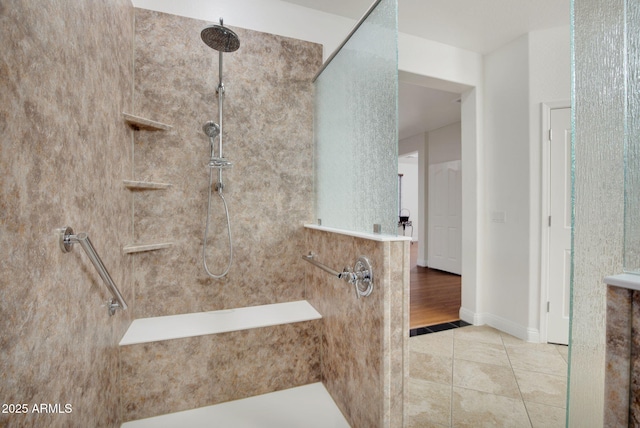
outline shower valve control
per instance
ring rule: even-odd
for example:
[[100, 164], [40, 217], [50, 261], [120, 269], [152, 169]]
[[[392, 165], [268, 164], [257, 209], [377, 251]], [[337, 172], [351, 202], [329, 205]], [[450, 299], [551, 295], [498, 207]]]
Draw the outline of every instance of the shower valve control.
[[357, 260], [354, 268], [349, 267], [345, 267], [340, 277], [354, 286], [357, 298], [369, 296], [373, 290], [373, 272], [371, 264], [366, 256], [360, 256]]

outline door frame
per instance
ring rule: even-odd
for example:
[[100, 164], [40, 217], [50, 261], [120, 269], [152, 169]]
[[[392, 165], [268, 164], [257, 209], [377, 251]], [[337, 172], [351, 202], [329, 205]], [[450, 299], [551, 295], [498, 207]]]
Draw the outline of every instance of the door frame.
[[562, 101], [546, 102], [541, 103], [541, 194], [541, 213], [540, 217], [541, 221], [540, 252], [540, 313], [540, 340], [543, 344], [547, 342], [547, 330], [548, 326], [547, 317], [547, 303], [549, 296], [549, 283], [548, 279], [549, 271], [549, 233], [548, 220], [550, 205], [549, 201], [550, 193], [550, 149], [549, 144], [550, 114], [553, 109], [571, 108], [571, 100], [560, 100]]

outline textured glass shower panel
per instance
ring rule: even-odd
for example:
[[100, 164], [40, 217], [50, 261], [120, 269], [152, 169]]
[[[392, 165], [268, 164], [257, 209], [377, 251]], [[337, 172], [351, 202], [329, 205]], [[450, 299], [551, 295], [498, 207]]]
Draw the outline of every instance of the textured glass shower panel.
[[398, 91], [397, 72], [397, 0], [382, 0], [317, 79], [315, 83], [315, 176], [316, 218], [323, 220], [321, 225], [359, 232], [373, 232], [373, 224], [380, 224], [384, 234], [397, 234], [397, 167], [397, 95]]
[[626, 28], [627, 62], [626, 66], [627, 86], [626, 91], [627, 95], [625, 157], [625, 230], [624, 267], [627, 272], [640, 273], [640, 0], [626, 0]]

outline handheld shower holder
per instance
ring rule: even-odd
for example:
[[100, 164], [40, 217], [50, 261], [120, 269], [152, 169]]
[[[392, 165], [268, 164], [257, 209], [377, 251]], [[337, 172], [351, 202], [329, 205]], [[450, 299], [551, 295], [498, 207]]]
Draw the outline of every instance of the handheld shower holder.
[[233, 167], [233, 163], [225, 158], [216, 157], [212, 157], [214, 158], [211, 158], [208, 164], [209, 168], [220, 169], [225, 169]]

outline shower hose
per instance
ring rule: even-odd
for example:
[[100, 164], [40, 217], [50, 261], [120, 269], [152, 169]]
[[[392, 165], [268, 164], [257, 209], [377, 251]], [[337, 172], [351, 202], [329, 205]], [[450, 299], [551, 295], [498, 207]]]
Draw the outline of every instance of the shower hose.
[[203, 265], [206, 272], [210, 277], [218, 279], [227, 275], [231, 266], [233, 258], [233, 248], [231, 236], [230, 219], [227, 204], [222, 191], [222, 186], [219, 187], [217, 191], [223, 203], [227, 224], [227, 228], [229, 247], [229, 254], [228, 263], [225, 270], [220, 274], [213, 274], [208, 268], [206, 258], [207, 239], [209, 226], [210, 215], [212, 194], [213, 178], [213, 168], [210, 168], [209, 181], [209, 186], [206, 221], [204, 236], [203, 251]]

